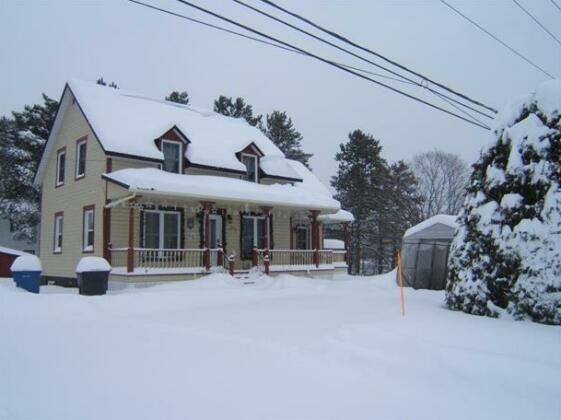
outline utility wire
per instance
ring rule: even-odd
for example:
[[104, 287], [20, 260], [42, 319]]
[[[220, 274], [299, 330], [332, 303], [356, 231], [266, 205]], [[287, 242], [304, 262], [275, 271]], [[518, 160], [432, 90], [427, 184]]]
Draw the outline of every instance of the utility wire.
[[409, 98], [462, 120], [485, 129], [489, 129], [487, 126], [474, 122], [471, 120], [432, 103], [429, 102], [388, 85], [344, 67], [334, 62], [324, 58], [269, 35], [228, 18], [185, 0], [176, 0], [185, 5], [203, 12], [221, 20], [222, 20], [268, 39], [289, 47], [293, 48], [312, 58], [330, 65], [334, 67], [383, 87], [400, 94]]
[[494, 117], [455, 99], [436, 91], [428, 86], [424, 84], [402, 75], [390, 69], [365, 58], [353, 52], [316, 35], [272, 15], [267, 13], [240, 0], [232, 0], [235, 2], [245, 7], [284, 25], [303, 33], [319, 41], [346, 53], [352, 56], [386, 71], [396, 76], [404, 79], [413, 84], [426, 89], [435, 94], [439, 94], [456, 103], [493, 120]]
[[561, 6], [558, 5], [554, 0], [550, 0], [551, 2], [554, 6], [555, 7], [561, 12]]
[[[307, 55], [294, 49], [258, 38], [254, 37], [235, 31], [197, 19], [162, 8], [136, 0], [128, 0], [129, 2], [167, 14], [209, 27], [221, 31], [248, 39], [254, 41], [290, 52], [305, 56]], [[402, 79], [393, 77], [363, 69], [346, 64], [333, 61], [342, 66], [353, 70], [399, 82], [411, 84], [417, 84]]]
[[506, 48], [512, 52], [532, 66], [551, 78], [554, 79], [555, 77], [533, 62], [517, 51], [513, 48], [508, 45], [500, 39], [488, 31], [480, 25], [452, 6], [444, 0], [440, 0], [441, 4], [442, 3], [476, 27], [498, 42]]
[[497, 110], [471, 98], [452, 89], [402, 65], [370, 49], [360, 45], [335, 32], [325, 28], [298, 14], [290, 11], [280, 6], [269, 0], [259, 0], [262, 2], [302, 21], [325, 33], [326, 33], [344, 42], [373, 55], [389, 63], [429, 82], [472, 103], [483, 107], [497, 114]]
[[550, 31], [536, 18], [526, 9], [516, 0], [513, 0], [514, 3], [527, 15], [539, 26], [554, 39], [557, 43], [561, 45], [561, 41]]

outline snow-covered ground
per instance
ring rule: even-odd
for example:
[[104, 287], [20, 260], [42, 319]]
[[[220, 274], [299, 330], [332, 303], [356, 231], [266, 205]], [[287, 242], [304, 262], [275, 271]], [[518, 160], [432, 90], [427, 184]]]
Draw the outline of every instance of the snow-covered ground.
[[478, 317], [444, 309], [442, 292], [406, 290], [406, 318], [399, 313], [399, 295], [392, 274], [366, 278], [339, 277], [333, 280], [306, 279], [284, 276], [275, 279], [263, 278], [254, 285], [243, 286], [227, 276], [217, 274], [203, 280], [118, 291], [102, 297], [79, 297], [74, 290], [47, 286], [37, 295], [15, 289], [10, 279], [0, 280], [0, 418], [19, 419], [338, 419], [557, 419], [561, 417], [561, 328], [531, 323]]

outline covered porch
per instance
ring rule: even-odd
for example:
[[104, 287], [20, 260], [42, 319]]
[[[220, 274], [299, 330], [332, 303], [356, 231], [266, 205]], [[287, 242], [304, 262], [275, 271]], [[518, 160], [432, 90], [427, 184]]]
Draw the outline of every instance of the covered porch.
[[[108, 182], [108, 196], [104, 214], [105, 238], [104, 257], [109, 260], [114, 268], [112, 275], [139, 281], [139, 276], [157, 279], [164, 277], [176, 278], [195, 277], [217, 271], [227, 270], [232, 274], [241, 274], [257, 268], [266, 273], [273, 274], [282, 272], [305, 273], [346, 270], [347, 251], [322, 249], [321, 218], [338, 210], [334, 206], [326, 207], [315, 203], [297, 202], [299, 197], [285, 197], [278, 199], [251, 200], [228, 197], [220, 197], [213, 191], [211, 197], [195, 197], [153, 189], [136, 189], [125, 183]], [[226, 181], [234, 181], [247, 187], [247, 181], [220, 178]], [[267, 189], [278, 187], [258, 184], [249, 186]], [[297, 188], [290, 186], [281, 186], [291, 188], [300, 194]], [[188, 177], [184, 175], [168, 174], [177, 177]]]

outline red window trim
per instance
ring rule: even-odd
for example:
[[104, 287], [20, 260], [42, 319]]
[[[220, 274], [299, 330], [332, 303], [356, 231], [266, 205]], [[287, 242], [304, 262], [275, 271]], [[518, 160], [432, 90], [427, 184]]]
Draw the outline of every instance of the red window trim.
[[[67, 154], [66, 146], [63, 147], [57, 150], [56, 154], [55, 169], [55, 188], [58, 188], [64, 186], [67, 174], [66, 168]], [[65, 174], [63, 182], [59, 184], [58, 182], [59, 168], [59, 155], [64, 152], [65, 156]]]
[[[86, 135], [87, 136], [83, 136], [76, 140], [75, 145], [75, 167], [74, 169], [75, 181], [85, 178], [87, 170], [87, 152], [88, 154], [87, 140], [88, 136]], [[83, 143], [84, 145], [85, 143], [85, 158], [84, 156], [85, 162], [84, 173], [80, 175], [77, 174], [78, 170], [79, 160], [78, 155], [79, 145]]]
[[[95, 204], [93, 204], [89, 205], [83, 206], [82, 219], [82, 243], [81, 245], [82, 253], [86, 254], [90, 254], [95, 252]], [[92, 246], [91, 250], [86, 250], [84, 249], [85, 231], [85, 217], [86, 211], [91, 211], [89, 210], [93, 211], [93, 229], [94, 235], [92, 239]]]
[[[52, 249], [54, 255], [62, 254], [63, 250], [64, 242], [64, 212], [62, 211], [58, 211], [60, 212], [55, 212], [53, 220], [53, 238]], [[56, 225], [56, 221], [59, 216], [62, 217], [63, 222], [62, 239], [63, 237], [62, 245], [60, 250], [56, 250], [56, 244], [57, 234]]]

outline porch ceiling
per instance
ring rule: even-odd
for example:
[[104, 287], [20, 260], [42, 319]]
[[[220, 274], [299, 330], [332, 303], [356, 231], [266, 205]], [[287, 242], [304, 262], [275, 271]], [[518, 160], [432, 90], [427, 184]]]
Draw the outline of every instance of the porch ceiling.
[[151, 195], [171, 199], [190, 199], [202, 201], [215, 201], [264, 206], [279, 207], [313, 210], [318, 210], [324, 213], [335, 213], [341, 208], [338, 201], [323, 193], [311, 190], [300, 184], [294, 186], [286, 184], [263, 185], [239, 179], [215, 176], [175, 174], [151, 168], [142, 168], [140, 169], [125, 169], [102, 175], [103, 179], [118, 185], [132, 192], [146, 196]]

